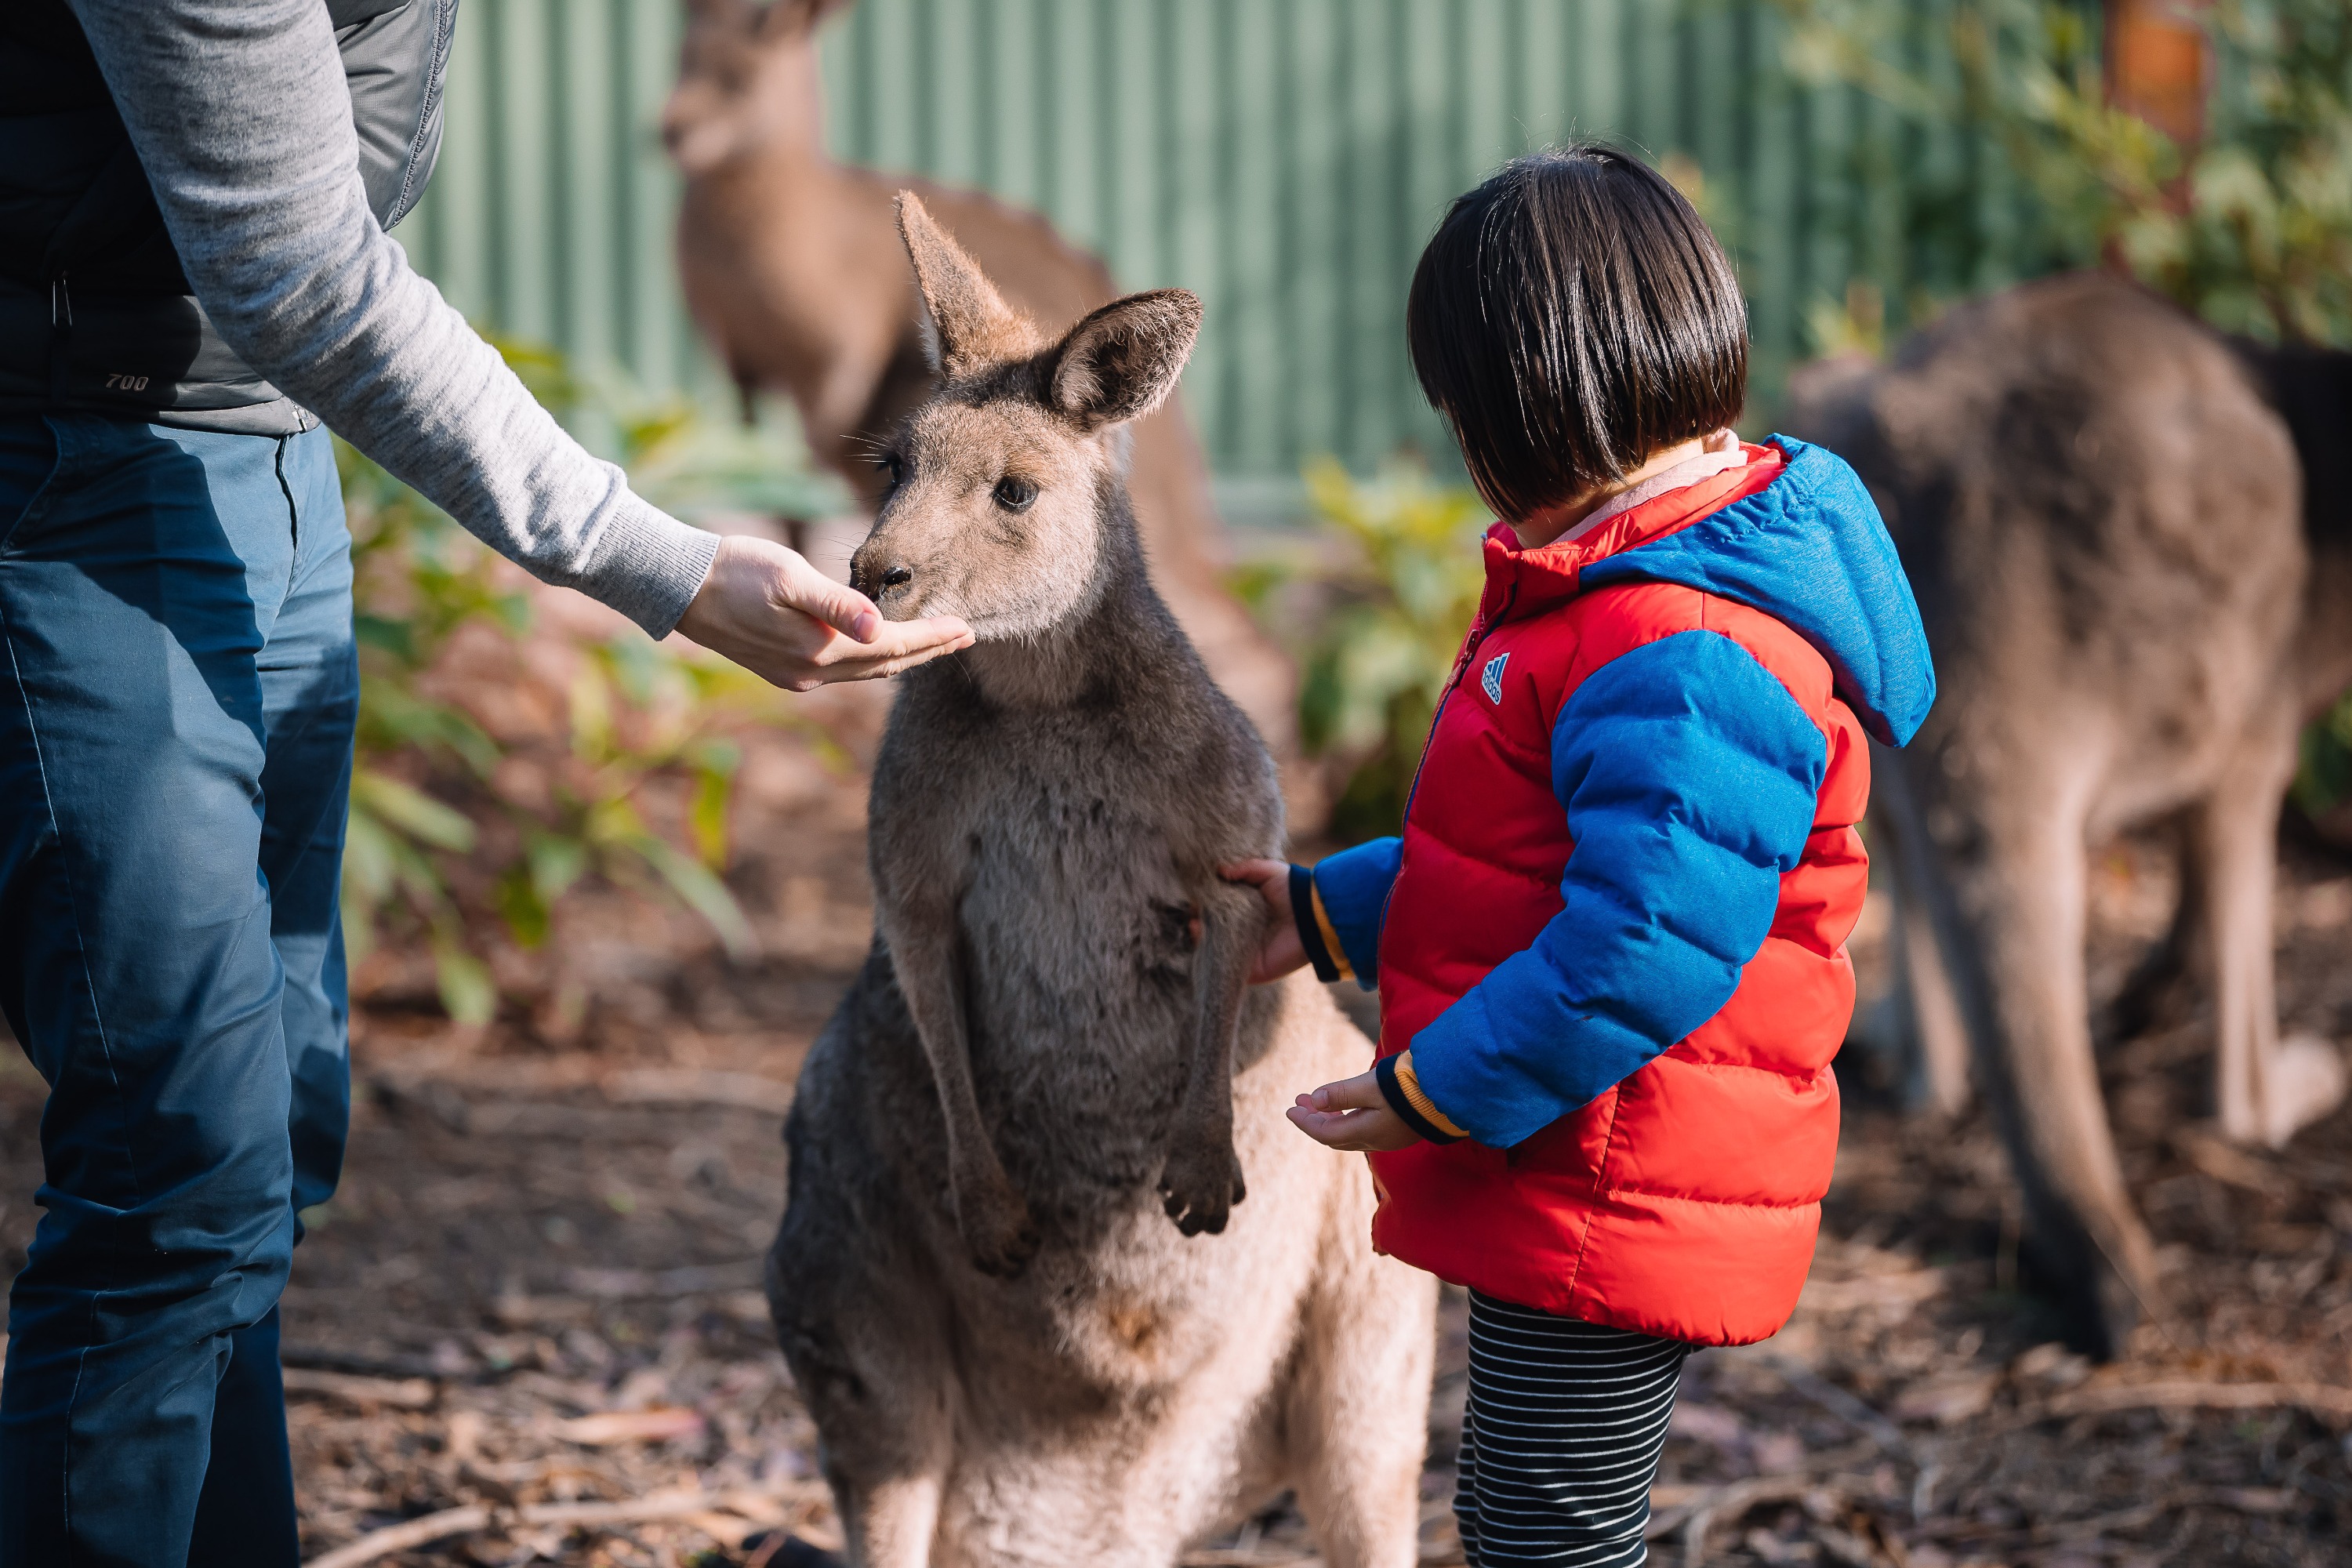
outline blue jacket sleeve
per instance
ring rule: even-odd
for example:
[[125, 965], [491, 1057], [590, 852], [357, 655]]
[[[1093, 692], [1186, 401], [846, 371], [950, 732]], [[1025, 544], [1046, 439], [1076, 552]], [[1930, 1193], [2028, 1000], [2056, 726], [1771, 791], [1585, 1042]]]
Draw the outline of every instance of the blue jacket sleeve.
[[1313, 869], [1314, 884], [1358, 984], [1368, 991], [1376, 987], [1379, 942], [1388, 898], [1401, 862], [1402, 840], [1390, 837], [1369, 841], [1320, 860]]
[[1688, 631], [1633, 649], [1592, 673], [1564, 705], [1553, 732], [1552, 780], [1574, 843], [1561, 882], [1564, 905], [1528, 949], [1507, 960], [1415, 1037], [1412, 1056], [1422, 1089], [1447, 1117], [1488, 1146], [1509, 1147], [1602, 1093], [1719, 1012], [1769, 932], [1779, 901], [1779, 879], [1800, 862], [1827, 760], [1824, 738], [1783, 686], [1732, 640], [1711, 631]]

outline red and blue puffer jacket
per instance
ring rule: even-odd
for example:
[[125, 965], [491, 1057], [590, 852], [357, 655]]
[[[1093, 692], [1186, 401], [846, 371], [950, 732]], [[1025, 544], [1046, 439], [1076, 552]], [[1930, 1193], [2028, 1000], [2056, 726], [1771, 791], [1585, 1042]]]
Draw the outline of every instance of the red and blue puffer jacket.
[[[1739, 467], [1625, 510], [1575, 541], [1524, 551], [1505, 525], [1486, 536], [1485, 595], [1433, 725], [1402, 833], [1327, 858], [1312, 871], [1313, 900], [1356, 976], [1381, 993], [1383, 1085], [1429, 1142], [1370, 1158], [1381, 1202], [1373, 1230], [1379, 1248], [1451, 1280], [1553, 1313], [1704, 1344], [1748, 1343], [1775, 1333], [1793, 1309], [1809, 1266], [1836, 1148], [1839, 1097], [1830, 1065], [1852, 1014], [1853, 976], [1844, 948], [1865, 896], [1866, 861], [1857, 830], [1869, 792], [1866, 733], [1893, 745], [1908, 741], [1933, 700], [1934, 679], [1916, 607], [1878, 512], [1850, 468], [1822, 449], [1779, 437]], [[1395, 1058], [1411, 1048], [1405, 1075], [1421, 1116], [1396, 1093]]]

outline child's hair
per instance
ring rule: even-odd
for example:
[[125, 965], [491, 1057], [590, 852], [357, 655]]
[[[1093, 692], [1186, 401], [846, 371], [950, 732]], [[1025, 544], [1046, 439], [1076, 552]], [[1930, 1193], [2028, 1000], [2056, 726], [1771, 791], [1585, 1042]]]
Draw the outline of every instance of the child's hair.
[[1719, 245], [1682, 194], [1638, 158], [1603, 144], [1577, 143], [1518, 158], [1455, 202], [1419, 259], [1406, 312], [1410, 355], [1424, 393], [1454, 430], [1474, 482], [1505, 517], [1525, 517], [1620, 479], [1658, 450], [1731, 425], [1744, 402], [1748, 327], [1739, 284]]

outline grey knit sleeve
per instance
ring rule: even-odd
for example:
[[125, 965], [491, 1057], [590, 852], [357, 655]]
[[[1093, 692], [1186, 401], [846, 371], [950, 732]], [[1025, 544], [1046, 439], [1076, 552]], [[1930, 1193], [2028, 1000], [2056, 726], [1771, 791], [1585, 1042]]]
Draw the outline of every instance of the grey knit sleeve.
[[319, 0], [70, 0], [119, 106], [193, 289], [226, 341], [249, 365], [488, 543], [543, 580], [588, 593], [660, 637], [675, 625], [706, 577], [719, 542], [634, 496], [619, 468], [594, 458], [564, 432], [378, 226], [367, 204], [345, 79], [326, 6]]

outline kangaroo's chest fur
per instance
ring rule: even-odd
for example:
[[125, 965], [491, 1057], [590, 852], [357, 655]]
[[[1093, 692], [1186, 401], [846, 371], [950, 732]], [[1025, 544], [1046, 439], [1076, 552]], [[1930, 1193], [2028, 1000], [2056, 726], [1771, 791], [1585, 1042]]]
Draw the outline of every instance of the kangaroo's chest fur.
[[[1270, 765], [1249, 726], [1183, 649], [1162, 648], [1126, 670], [1118, 699], [1034, 705], [991, 702], [961, 669], [918, 672], [896, 708], [875, 775], [872, 829], [877, 897], [950, 891], [975, 1090], [1005, 1166], [1050, 1235], [1073, 1243], [1141, 1205], [1157, 1212], [1151, 1191], [1184, 1086], [1198, 1005], [1195, 968], [1202, 900], [1222, 862], [1278, 850], [1281, 809]], [[1267, 997], [1247, 998], [1234, 1064], [1238, 1071], [1263, 1055], [1272, 1010]]]

